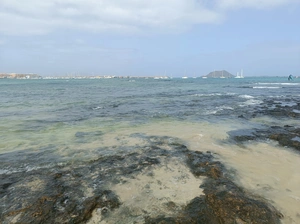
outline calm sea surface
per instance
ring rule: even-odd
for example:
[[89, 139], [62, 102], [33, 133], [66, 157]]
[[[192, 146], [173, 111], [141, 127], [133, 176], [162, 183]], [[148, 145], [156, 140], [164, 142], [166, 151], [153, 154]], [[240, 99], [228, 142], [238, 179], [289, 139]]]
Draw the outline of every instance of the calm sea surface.
[[[241, 119], [256, 111], [257, 107], [270, 99], [288, 107], [297, 103], [300, 96], [300, 78], [289, 82], [286, 77], [251, 77], [240, 79], [205, 79], [199, 78], [158, 80], [154, 79], [136, 79], [62, 80], [0, 80], [0, 159], [6, 161], [5, 166], [0, 162], [0, 174], [9, 174], [56, 166], [57, 164], [85, 162], [102, 156], [123, 153], [130, 150], [132, 146], [138, 146], [144, 144], [138, 139], [134, 137], [138, 134], [177, 137], [192, 150], [205, 151], [209, 150], [218, 154], [218, 159], [227, 166], [238, 171], [236, 182], [245, 188], [266, 198], [285, 215], [283, 223], [300, 223], [300, 157], [298, 152], [288, 148], [280, 147], [275, 141], [250, 141], [246, 148], [233, 143], [224, 143], [228, 137], [228, 132], [245, 128], [249, 129], [275, 125], [287, 125], [300, 126], [299, 119], [278, 119], [271, 116], [264, 116]], [[121, 197], [123, 191], [115, 187]], [[182, 203], [187, 202], [182, 198]], [[123, 200], [127, 199], [123, 194]]]

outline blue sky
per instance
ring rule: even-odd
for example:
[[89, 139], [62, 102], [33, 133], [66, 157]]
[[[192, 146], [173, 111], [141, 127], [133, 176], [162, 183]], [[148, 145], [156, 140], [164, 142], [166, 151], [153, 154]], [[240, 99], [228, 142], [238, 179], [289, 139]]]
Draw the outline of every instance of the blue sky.
[[18, 0], [0, 0], [0, 72], [35, 73], [45, 76], [49, 75], [60, 76], [69, 74], [84, 75], [112, 75], [157, 76], [166, 74], [173, 77], [188, 76], [200, 76], [205, 75], [211, 71], [224, 69], [235, 75], [242, 68], [245, 76], [272, 75], [277, 76], [300, 75], [300, 0], [150, 0], [49, 0], [45, 1], [31, 0], [22, 1]]

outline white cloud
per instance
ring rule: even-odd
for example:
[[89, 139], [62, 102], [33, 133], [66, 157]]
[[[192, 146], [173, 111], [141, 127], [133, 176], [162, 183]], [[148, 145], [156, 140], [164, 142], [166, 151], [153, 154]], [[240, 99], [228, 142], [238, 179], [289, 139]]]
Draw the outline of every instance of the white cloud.
[[277, 7], [292, 3], [299, 3], [299, 0], [217, 0], [218, 4], [218, 7], [224, 9], [230, 9], [247, 8], [266, 9]]
[[24, 1], [14, 0], [0, 0], [0, 32], [9, 35], [44, 34], [60, 28], [81, 29], [89, 31], [100, 32], [109, 31], [125, 33], [154, 31], [161, 31], [180, 30], [199, 23], [213, 23], [219, 21], [221, 17], [219, 14], [204, 7], [201, 2], [194, 0], [150, 0], [71, 0], [50, 0], [44, 1], [28, 0]]
[[16, 35], [39, 34], [43, 34], [51, 31], [52, 26], [50, 21], [42, 21], [41, 19], [32, 17], [19, 15], [11, 13], [1, 12], [0, 13], [0, 33], [2, 33], [8, 35]]
[[258, 8], [279, 6], [300, 0], [196, 0], [95, 0], [49, 0], [45, 1], [31, 0], [22, 1], [18, 0], [0, 0], [0, 34], [13, 35], [36, 35], [48, 33], [58, 29], [76, 29], [88, 31], [99, 32], [141, 33], [179, 31], [187, 29], [196, 24], [207, 23], [216, 23], [222, 21], [226, 14], [227, 10], [244, 7], [253, 7]]
[[3, 39], [0, 39], [0, 46], [5, 44], [7, 42]]

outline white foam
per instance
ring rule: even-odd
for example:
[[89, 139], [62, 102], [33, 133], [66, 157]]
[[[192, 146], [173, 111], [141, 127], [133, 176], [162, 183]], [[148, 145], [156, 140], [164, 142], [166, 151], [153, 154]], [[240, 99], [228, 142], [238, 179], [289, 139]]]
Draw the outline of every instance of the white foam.
[[216, 110], [212, 110], [214, 111], [208, 111], [205, 113], [203, 114], [208, 115], [215, 114], [219, 111]]
[[231, 107], [227, 106], [222, 106], [217, 108], [220, 110], [235, 110]]
[[300, 85], [300, 83], [257, 83], [255, 84], [262, 85]]
[[4, 169], [0, 169], [0, 175], [5, 174], [9, 174], [11, 172], [8, 170]]
[[300, 137], [296, 136], [297, 137], [292, 138], [292, 141], [296, 141], [300, 142]]
[[254, 86], [253, 89], [279, 89], [283, 87], [268, 86]]
[[248, 100], [245, 102], [239, 105], [241, 107], [252, 105], [257, 105], [263, 103], [263, 101], [259, 100], [252, 99]]
[[215, 110], [209, 111], [206, 112], [205, 115], [209, 115], [218, 113], [219, 112], [225, 110], [234, 110], [234, 108], [227, 106], [219, 106], [221, 107], [216, 107]]
[[209, 94], [195, 94], [191, 96], [202, 97], [217, 96], [225, 95], [224, 94], [218, 93], [217, 93], [213, 93]]
[[238, 97], [248, 99], [253, 99], [254, 97], [250, 95], [241, 95]]
[[294, 109], [293, 112], [296, 113], [300, 113], [300, 110], [298, 110]]
[[229, 96], [236, 95], [236, 93], [224, 93], [226, 94], [222, 93], [211, 93], [207, 94], [193, 94], [192, 96], [199, 97], [203, 97], [218, 96]]

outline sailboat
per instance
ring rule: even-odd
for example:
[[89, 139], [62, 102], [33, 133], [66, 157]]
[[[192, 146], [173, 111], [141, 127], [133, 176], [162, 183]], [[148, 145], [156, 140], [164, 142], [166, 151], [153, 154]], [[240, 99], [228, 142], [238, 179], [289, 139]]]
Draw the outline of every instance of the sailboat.
[[222, 76], [219, 78], [225, 78], [223, 74], [223, 69], [222, 71]]
[[238, 71], [237, 74], [235, 77], [236, 78], [244, 78], [243, 73], [243, 69], [241, 70], [241, 74], [240, 76]]
[[185, 76], [182, 77], [182, 79], [187, 79], [188, 77], [186, 75], [186, 70], [185, 72]]

